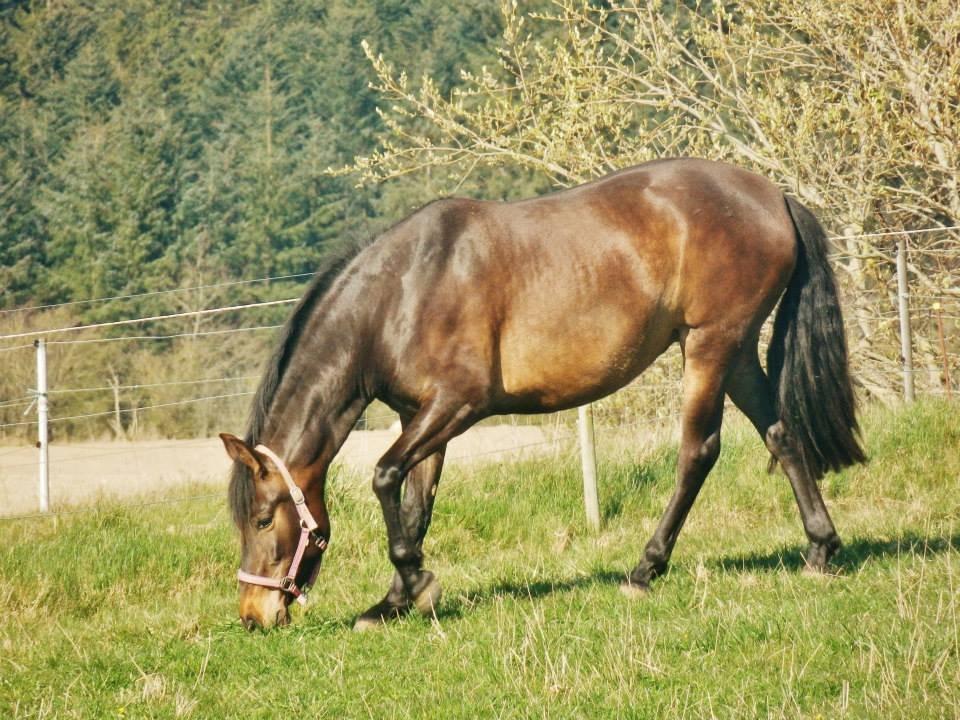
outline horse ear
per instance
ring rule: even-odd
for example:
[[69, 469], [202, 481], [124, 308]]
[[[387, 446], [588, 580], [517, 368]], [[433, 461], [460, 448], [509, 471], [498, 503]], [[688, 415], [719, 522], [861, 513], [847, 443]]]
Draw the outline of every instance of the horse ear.
[[254, 450], [241, 439], [229, 433], [221, 433], [219, 436], [223, 443], [227, 453], [233, 460], [241, 463], [249, 467], [252, 471], [257, 472], [263, 467]]

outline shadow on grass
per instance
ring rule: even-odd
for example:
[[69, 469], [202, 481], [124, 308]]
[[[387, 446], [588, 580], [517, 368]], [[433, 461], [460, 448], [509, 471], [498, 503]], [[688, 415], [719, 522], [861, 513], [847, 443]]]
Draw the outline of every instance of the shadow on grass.
[[437, 610], [438, 620], [460, 618], [475, 606], [485, 604], [498, 597], [506, 597], [533, 600], [551, 595], [561, 594], [596, 585], [617, 585], [626, 579], [627, 572], [601, 570], [590, 574], [572, 579], [555, 581], [545, 580], [536, 581], [500, 582], [453, 597], [442, 599]]
[[[857, 538], [844, 543], [831, 561], [831, 568], [838, 572], [850, 572], [858, 569], [870, 560], [907, 555], [933, 555], [953, 551], [960, 551], [960, 535], [926, 537], [914, 531], [909, 531], [895, 537], [886, 539], [866, 538]], [[781, 570], [801, 570], [804, 566], [803, 554], [807, 547], [800, 545], [787, 548], [781, 548], [769, 553], [756, 553], [717, 559], [711, 565], [727, 571], [749, 571], [760, 572]]]
[[[478, 589], [457, 597], [442, 599], [437, 614], [439, 619], [458, 618], [469, 612], [470, 608], [487, 603], [497, 597], [504, 597], [534, 599], [597, 585], [618, 585], [626, 579], [629, 568], [621, 572], [602, 570], [572, 579], [555, 581], [545, 580], [529, 582], [502, 582]], [[832, 569], [842, 574], [857, 570], [869, 561], [906, 555], [923, 556], [937, 555], [952, 551], [960, 552], [960, 533], [949, 536], [925, 536], [913, 530], [891, 538], [856, 538], [844, 544], [831, 562]], [[800, 571], [804, 566], [803, 554], [806, 546], [798, 545], [766, 553], [757, 553], [717, 559], [711, 564], [728, 572], [749, 571], [753, 572]]]

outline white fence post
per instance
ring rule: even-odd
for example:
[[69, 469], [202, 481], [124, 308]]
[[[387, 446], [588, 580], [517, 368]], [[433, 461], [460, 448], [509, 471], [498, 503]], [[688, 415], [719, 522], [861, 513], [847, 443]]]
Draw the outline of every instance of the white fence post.
[[588, 405], [578, 407], [578, 425], [583, 475], [584, 493], [584, 500], [587, 519], [590, 526], [595, 531], [600, 529], [600, 520], [597, 479], [594, 429], [592, 407]]
[[901, 235], [898, 241], [897, 262], [898, 300], [901, 343], [901, 353], [903, 366], [904, 388], [904, 397], [907, 402], [911, 402], [915, 400], [911, 328], [909, 310], [909, 291], [907, 274], [906, 241], [905, 236]]
[[37, 380], [36, 397], [38, 416], [38, 441], [37, 446], [39, 450], [39, 508], [41, 512], [49, 512], [49, 465], [48, 442], [48, 409], [46, 347], [45, 339], [35, 341], [36, 353]]

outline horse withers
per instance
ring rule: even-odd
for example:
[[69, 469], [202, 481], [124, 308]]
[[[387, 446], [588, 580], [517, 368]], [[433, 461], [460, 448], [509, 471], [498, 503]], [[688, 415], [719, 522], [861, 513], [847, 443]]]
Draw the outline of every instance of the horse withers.
[[[626, 385], [673, 343], [679, 343], [684, 359], [682, 426], [676, 489], [656, 530], [622, 587], [627, 594], [641, 594], [666, 567], [683, 522], [718, 455], [725, 394], [746, 414], [791, 483], [810, 544], [804, 558], [809, 569], [822, 570], [840, 543], [816, 483], [824, 473], [862, 461], [840, 304], [822, 227], [808, 210], [764, 178], [726, 164], [689, 158], [651, 162], [543, 197], [513, 202], [442, 199], [425, 206], [350, 256], [332, 260], [319, 271], [287, 323], [257, 392], [247, 437], [221, 436], [235, 464], [228, 496], [242, 544], [240, 614], [248, 628], [288, 622], [287, 607], [317, 572], [331, 529], [323, 494], [327, 469], [366, 406], [377, 398], [399, 413], [403, 432], [377, 463], [372, 487], [381, 505], [395, 574], [384, 598], [357, 618], [360, 630], [417, 610], [429, 613], [440, 599], [440, 585], [424, 564], [422, 545], [429, 526], [447, 442], [481, 419], [497, 414], [553, 412], [594, 401]], [[780, 300], [764, 372], [757, 349], [760, 328]]]

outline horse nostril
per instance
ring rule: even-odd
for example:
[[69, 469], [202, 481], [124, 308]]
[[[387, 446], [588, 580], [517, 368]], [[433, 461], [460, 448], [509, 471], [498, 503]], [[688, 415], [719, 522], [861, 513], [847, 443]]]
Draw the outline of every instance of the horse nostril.
[[284, 626], [288, 624], [290, 620], [288, 612], [283, 608], [277, 611], [275, 620], [278, 626]]
[[252, 618], [248, 617], [242, 619], [242, 623], [245, 628], [249, 631], [253, 631], [257, 626], [257, 622]]

